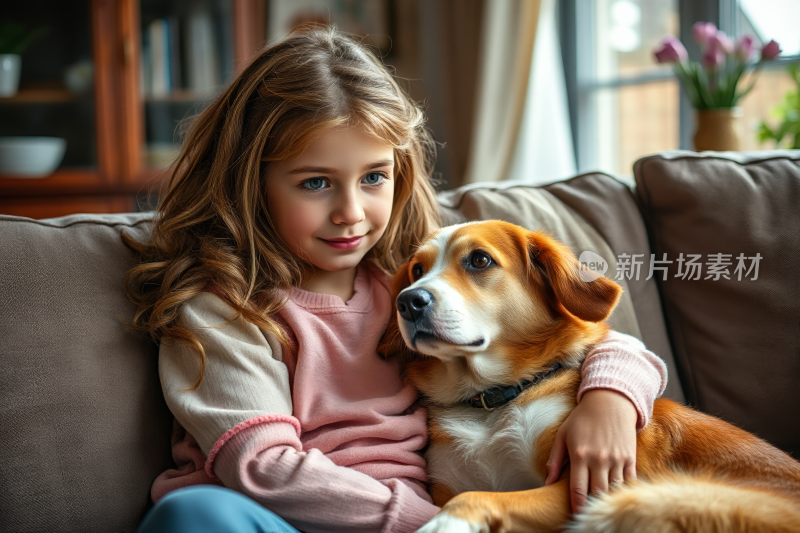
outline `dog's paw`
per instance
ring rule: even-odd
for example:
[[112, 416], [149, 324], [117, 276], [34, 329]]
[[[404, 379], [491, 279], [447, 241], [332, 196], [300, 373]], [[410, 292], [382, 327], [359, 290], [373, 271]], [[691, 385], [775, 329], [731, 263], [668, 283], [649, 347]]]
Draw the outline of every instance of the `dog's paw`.
[[417, 533], [490, 533], [489, 527], [485, 524], [479, 524], [460, 518], [451, 515], [445, 511], [438, 514], [430, 521], [417, 531]]

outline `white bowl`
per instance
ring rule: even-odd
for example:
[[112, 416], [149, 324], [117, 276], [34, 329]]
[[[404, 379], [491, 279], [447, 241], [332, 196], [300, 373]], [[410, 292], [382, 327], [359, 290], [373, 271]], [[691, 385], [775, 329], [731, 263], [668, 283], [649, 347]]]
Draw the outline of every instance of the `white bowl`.
[[66, 146], [66, 139], [53, 137], [0, 137], [0, 174], [24, 178], [38, 178], [50, 175], [59, 165], [63, 158]]

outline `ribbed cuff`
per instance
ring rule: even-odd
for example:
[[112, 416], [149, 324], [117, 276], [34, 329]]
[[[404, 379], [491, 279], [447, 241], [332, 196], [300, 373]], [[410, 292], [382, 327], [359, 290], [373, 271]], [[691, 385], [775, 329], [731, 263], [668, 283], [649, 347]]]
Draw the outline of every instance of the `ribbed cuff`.
[[239, 458], [243, 456], [247, 450], [254, 446], [262, 450], [281, 445], [287, 445], [299, 448], [300, 444], [297, 429], [291, 421], [269, 421], [248, 425], [233, 434], [221, 444], [215, 457], [210, 455], [206, 463], [206, 472], [213, 477], [214, 472], [222, 470], [229, 471], [235, 470], [238, 466]]
[[389, 503], [389, 509], [382, 533], [413, 533], [439, 513], [440, 508], [422, 499], [409, 487], [397, 479], [392, 479], [383, 483], [392, 490], [392, 497]]

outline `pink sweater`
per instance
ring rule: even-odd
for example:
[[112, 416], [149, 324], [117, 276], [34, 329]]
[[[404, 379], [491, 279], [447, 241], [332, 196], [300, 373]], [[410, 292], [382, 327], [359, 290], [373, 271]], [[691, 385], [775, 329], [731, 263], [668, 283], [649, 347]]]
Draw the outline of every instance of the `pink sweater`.
[[[378, 357], [376, 346], [391, 317], [389, 280], [366, 262], [359, 267], [353, 296], [346, 304], [339, 297], [292, 289], [289, 300], [279, 315], [293, 333], [297, 355], [285, 354], [280, 358], [286, 367], [291, 395], [291, 414], [261, 403], [255, 411], [250, 409], [242, 422], [222, 424], [213, 436], [195, 439], [183, 427], [201, 427], [200, 412], [223, 412], [238, 406], [215, 405], [211, 410], [173, 399], [176, 388], [169, 386], [177, 370], [161, 363], [175, 348], [161, 349], [160, 368], [165, 397], [176, 418], [172, 453], [179, 468], [164, 472], [153, 484], [152, 495], [154, 502], [173, 489], [197, 483], [217, 483], [241, 491], [304, 531], [414, 531], [439, 511], [425, 491], [425, 462], [419, 452], [426, 442], [425, 412], [416, 402], [417, 392], [402, 380], [399, 362]], [[647, 423], [654, 401], [666, 385], [666, 367], [635, 338], [614, 332], [592, 350], [583, 366], [583, 381], [578, 397], [591, 388], [610, 388], [628, 396], [637, 408], [640, 428]], [[218, 398], [226, 393], [213, 390], [216, 368], [211, 366], [201, 388], [209, 381], [206, 397]], [[203, 344], [210, 364], [216, 355], [208, 346], [237, 346], [218, 340]], [[274, 342], [269, 344], [263, 356], [276, 358]], [[219, 328], [210, 335], [225, 335], [226, 328]], [[187, 317], [204, 316], [190, 308]]]

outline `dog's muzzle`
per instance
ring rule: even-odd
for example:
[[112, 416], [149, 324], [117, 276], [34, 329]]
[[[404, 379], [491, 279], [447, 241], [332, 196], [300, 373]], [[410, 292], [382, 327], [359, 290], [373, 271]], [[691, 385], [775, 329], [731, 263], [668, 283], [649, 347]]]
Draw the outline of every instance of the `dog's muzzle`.
[[408, 291], [404, 291], [397, 299], [396, 303], [398, 311], [403, 319], [407, 321], [414, 322], [433, 304], [434, 299], [429, 291], [422, 289], [413, 289]]

